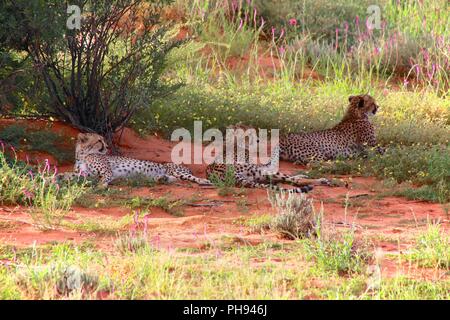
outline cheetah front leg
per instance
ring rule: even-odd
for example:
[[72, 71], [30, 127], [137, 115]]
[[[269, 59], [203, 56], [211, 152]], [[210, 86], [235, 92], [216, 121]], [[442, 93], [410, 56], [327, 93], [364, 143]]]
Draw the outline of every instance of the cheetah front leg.
[[194, 175], [190, 174], [181, 174], [178, 176], [175, 175], [176, 177], [182, 180], [194, 182], [200, 185], [209, 186], [213, 185], [212, 184], [209, 180], [201, 178], [195, 177]]
[[173, 169], [169, 169], [167, 173], [176, 178], [182, 180], [189, 181], [202, 185], [209, 186], [213, 184], [207, 179], [199, 178], [193, 175], [188, 169], [182, 168], [178, 167], [180, 168]]
[[98, 175], [100, 178], [100, 188], [102, 189], [106, 189], [113, 179], [113, 175], [112, 171], [108, 166], [108, 168], [103, 171], [104, 172], [99, 172]]

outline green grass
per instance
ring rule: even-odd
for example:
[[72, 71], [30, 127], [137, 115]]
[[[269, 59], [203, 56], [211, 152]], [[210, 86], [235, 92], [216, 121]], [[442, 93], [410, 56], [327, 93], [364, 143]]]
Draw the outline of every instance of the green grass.
[[323, 231], [319, 231], [318, 234], [317, 239], [309, 239], [303, 240], [307, 258], [315, 261], [317, 267], [319, 271], [335, 273], [342, 275], [347, 274], [352, 275], [364, 272], [368, 262], [371, 257], [371, 253], [367, 244], [357, 241], [353, 230], [340, 234], [324, 234]]
[[440, 268], [450, 271], [450, 237], [441, 228], [439, 224], [431, 224], [429, 223], [426, 231], [419, 235], [417, 239], [412, 253], [408, 256], [411, 261], [416, 261], [420, 266], [434, 268]]
[[273, 217], [274, 216], [267, 214], [263, 214], [265, 215], [254, 215], [248, 218], [241, 218], [234, 222], [245, 226], [248, 227], [251, 232], [262, 233], [270, 229], [270, 225], [272, 221]]
[[[5, 267], [0, 265], [0, 298], [8, 299], [95, 299], [98, 292], [108, 293], [110, 298], [121, 299], [256, 299], [300, 299], [309, 297], [331, 299], [449, 299], [449, 281], [416, 280], [404, 278], [384, 278], [371, 290], [367, 290], [368, 279], [364, 272], [352, 273], [352, 277], [339, 275], [334, 267], [324, 269], [319, 261], [307, 259], [304, 244], [293, 242], [289, 244], [264, 243], [254, 246], [232, 244], [225, 250], [213, 250], [198, 252], [192, 256], [182, 252], [156, 250], [141, 233], [132, 235], [122, 236], [115, 241], [115, 251], [104, 253], [91, 246], [77, 246], [66, 244], [56, 244], [26, 249], [17, 249], [15, 266]], [[337, 255], [344, 256], [349, 243], [345, 241], [339, 249], [344, 249], [344, 253], [335, 252], [326, 256], [332, 259]], [[66, 289], [65, 294], [57, 289], [62, 287]], [[354, 257], [341, 260], [354, 261]], [[86, 286], [90, 290], [79, 290]], [[361, 263], [359, 260], [353, 267]]]
[[350, 160], [337, 159], [337, 160], [311, 164], [311, 171], [308, 173], [313, 176], [320, 176], [324, 174], [375, 176], [388, 182], [395, 182], [389, 186], [393, 190], [390, 194], [405, 196], [411, 199], [427, 200], [444, 204], [450, 202], [450, 177], [447, 172], [450, 172], [450, 145], [427, 145], [418, 144], [409, 146], [389, 146], [383, 155], [376, 154], [375, 152], [369, 152], [368, 157]]
[[218, 189], [218, 195], [222, 196], [239, 195], [243, 193], [243, 191], [236, 188], [236, 183], [234, 171], [234, 166], [227, 166], [225, 173], [222, 179], [219, 175], [215, 173], [210, 176], [209, 179], [214, 186]]
[[59, 224], [70, 209], [77, 198], [83, 195], [89, 188], [85, 181], [75, 182], [65, 182], [61, 184], [56, 183], [55, 176], [57, 172], [51, 170], [48, 164], [36, 169], [20, 163], [15, 159], [9, 162], [2, 151], [0, 153], [0, 203], [6, 205], [22, 205], [30, 207], [28, 211], [37, 226], [44, 229], [52, 229]]
[[94, 233], [99, 236], [109, 236], [116, 235], [122, 231], [123, 231], [125, 227], [131, 224], [132, 220], [132, 216], [127, 215], [119, 219], [109, 217], [93, 218], [81, 217], [82, 222], [77, 223], [73, 222], [65, 221], [61, 223], [62, 227], [81, 232], [90, 233]]
[[185, 86], [173, 95], [162, 100], [156, 100], [152, 108], [144, 110], [133, 122], [134, 127], [143, 134], [152, 131], [164, 132], [167, 136], [176, 128], [182, 127], [192, 130], [194, 120], [203, 121], [203, 131], [212, 128], [224, 129], [229, 125], [240, 122], [259, 128], [277, 128], [283, 133], [318, 130], [331, 127], [340, 121], [348, 105], [348, 96], [369, 90], [375, 95], [380, 106], [380, 110], [374, 118], [378, 138], [381, 144], [386, 145], [393, 143], [410, 145], [414, 143], [447, 143], [450, 131], [450, 106], [448, 102], [432, 93], [389, 92], [385, 97], [380, 89], [368, 88], [359, 88], [342, 84], [329, 82], [312, 85], [300, 85], [278, 82], [256, 85], [243, 83], [238, 86], [218, 85], [212, 86], [201, 82]]
[[393, 300], [448, 300], [450, 297], [450, 281], [446, 280], [432, 281], [410, 279], [404, 276], [400, 276], [392, 279], [382, 281], [381, 288], [366, 298]]

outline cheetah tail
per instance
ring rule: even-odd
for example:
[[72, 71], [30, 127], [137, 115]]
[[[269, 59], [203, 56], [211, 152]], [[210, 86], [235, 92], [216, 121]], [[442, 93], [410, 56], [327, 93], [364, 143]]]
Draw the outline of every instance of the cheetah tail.
[[257, 183], [256, 182], [253, 186], [253, 187], [258, 188], [265, 188], [270, 189], [274, 191], [281, 191], [289, 193], [307, 193], [313, 189], [313, 186], [309, 185], [301, 186], [302, 187], [291, 188], [289, 189], [280, 187], [276, 185], [269, 185]]

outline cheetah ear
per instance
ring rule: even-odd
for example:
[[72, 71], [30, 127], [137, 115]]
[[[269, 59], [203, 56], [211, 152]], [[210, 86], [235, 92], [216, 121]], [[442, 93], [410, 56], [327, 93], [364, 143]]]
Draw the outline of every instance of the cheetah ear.
[[358, 102], [357, 106], [358, 104], [358, 108], [363, 108], [365, 103], [365, 100], [367, 100], [363, 97], [359, 96], [358, 98], [359, 98]]
[[83, 143], [87, 141], [86, 134], [82, 133], [79, 133], [77, 137], [77, 139], [78, 141]]
[[364, 100], [365, 100], [363, 96], [350, 96], [349, 98], [349, 102], [351, 103], [355, 103], [355, 105], [359, 108], [360, 108], [364, 107]]

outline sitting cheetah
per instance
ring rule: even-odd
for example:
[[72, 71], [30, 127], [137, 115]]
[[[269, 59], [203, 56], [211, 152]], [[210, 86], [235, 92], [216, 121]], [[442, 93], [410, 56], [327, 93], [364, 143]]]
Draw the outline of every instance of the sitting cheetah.
[[[347, 157], [358, 154], [364, 151], [366, 146], [372, 147], [376, 145], [376, 140], [374, 128], [369, 119], [369, 115], [374, 115], [379, 107], [370, 95], [349, 96], [349, 106], [345, 115], [339, 124], [330, 129], [308, 133], [291, 134], [280, 138], [280, 155], [281, 159], [291, 161], [302, 164], [305, 164], [312, 160], [330, 160], [335, 159], [339, 156], [343, 157]], [[380, 153], [383, 150], [379, 149]]]
[[91, 176], [99, 177], [103, 187], [107, 187], [110, 182], [118, 178], [125, 177], [129, 177], [138, 174], [142, 174], [156, 180], [164, 180], [168, 182], [176, 181], [178, 179], [190, 181], [203, 185], [212, 185], [208, 180], [195, 177], [189, 169], [183, 166], [172, 163], [157, 163], [144, 160], [140, 160], [124, 157], [107, 155], [108, 147], [103, 137], [97, 134], [91, 133], [80, 133], [77, 138], [76, 147], [76, 160], [73, 173], [67, 173], [63, 175], [64, 179], [84, 174]]

